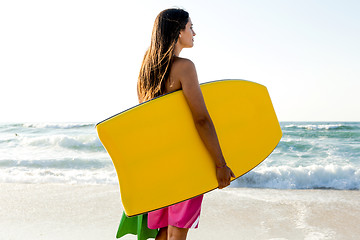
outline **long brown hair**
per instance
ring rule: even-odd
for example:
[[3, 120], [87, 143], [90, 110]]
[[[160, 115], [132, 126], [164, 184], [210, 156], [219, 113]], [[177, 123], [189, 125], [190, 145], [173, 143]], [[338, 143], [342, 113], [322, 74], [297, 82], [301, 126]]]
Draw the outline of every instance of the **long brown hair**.
[[189, 14], [185, 10], [179, 9], [168, 9], [159, 13], [155, 20], [151, 40], [150, 46], [146, 52], [142, 63], [138, 79], [137, 89], [138, 93], [138, 97], [140, 102], [146, 101], [165, 93], [166, 81], [169, 77], [171, 67], [174, 57], [174, 53], [175, 45], [178, 39], [181, 30], [185, 29], [185, 27], [189, 19]]

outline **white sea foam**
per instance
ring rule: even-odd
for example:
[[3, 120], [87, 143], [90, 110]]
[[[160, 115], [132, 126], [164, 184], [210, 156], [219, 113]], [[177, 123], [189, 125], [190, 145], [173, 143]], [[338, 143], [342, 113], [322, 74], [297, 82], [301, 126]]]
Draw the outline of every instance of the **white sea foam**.
[[93, 134], [89, 135], [67, 135], [63, 134], [45, 135], [38, 134], [34, 136], [27, 136], [10, 137], [5, 140], [0, 148], [0, 160], [14, 160], [18, 161], [25, 160], [48, 160], [59, 159], [57, 160], [66, 159], [75, 159], [79, 158], [86, 159], [97, 159], [100, 161], [110, 159], [97, 136]]
[[57, 146], [65, 148], [75, 148], [90, 149], [88, 150], [94, 149], [98, 150], [103, 147], [99, 139], [94, 135], [86, 135], [88, 136], [82, 135], [77, 136], [61, 135], [51, 135], [49, 136], [27, 137], [20, 137], [18, 144], [24, 146], [45, 147], [55, 147]]
[[285, 125], [284, 128], [296, 128], [310, 130], [324, 130], [337, 129], [344, 126], [343, 124], [287, 124], [289, 125]]
[[[267, 188], [280, 189], [325, 189], [356, 190], [360, 190], [360, 170], [350, 166], [343, 167], [332, 165], [322, 167], [318, 165], [304, 167], [269, 167], [256, 169], [236, 180], [231, 185], [231, 187]], [[92, 184], [117, 184], [116, 172], [111, 163], [107, 164], [97, 164], [85, 162], [73, 162], [70, 160], [67, 162], [52, 162], [48, 161], [40, 162], [41, 167], [37, 166], [36, 162], [26, 162], [19, 166], [9, 166], [6, 168], [0, 168], [0, 182], [40, 183], [53, 182], [51, 183]]]
[[93, 127], [96, 125], [93, 123], [49, 123], [43, 122], [45, 123], [26, 123], [22, 124], [23, 127], [28, 128], [40, 128], [45, 129], [43, 128], [64, 129], [76, 128], [89, 127]]
[[232, 183], [232, 187], [249, 187], [264, 188], [287, 189], [351, 189], [360, 189], [360, 169], [354, 167], [350, 165], [346, 166], [339, 166], [330, 164], [325, 166], [319, 165], [314, 165], [303, 167], [291, 167], [287, 166], [271, 167], [260, 167], [246, 174]]
[[11, 183], [55, 183], [78, 184], [117, 184], [118, 182], [114, 168], [105, 168], [93, 170], [75, 169], [53, 169], [16, 167], [11, 168], [0, 168], [0, 182]]

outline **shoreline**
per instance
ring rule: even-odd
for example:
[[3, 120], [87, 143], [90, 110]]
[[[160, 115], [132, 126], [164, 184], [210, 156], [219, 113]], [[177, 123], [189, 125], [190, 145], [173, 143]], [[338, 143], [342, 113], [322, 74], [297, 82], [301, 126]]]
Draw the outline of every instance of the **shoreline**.
[[[360, 233], [358, 226], [360, 222], [360, 191], [356, 190], [288, 190], [237, 188], [220, 189], [205, 194], [198, 230], [189, 230], [188, 239], [332, 239], [355, 239]], [[27, 239], [31, 240], [40, 239], [98, 239], [109, 240], [114, 239], [123, 210], [120, 199], [119, 185], [85, 185], [0, 183], [0, 239], [8, 240]], [[127, 235], [120, 239], [128, 240], [136, 239], [135, 235]]]

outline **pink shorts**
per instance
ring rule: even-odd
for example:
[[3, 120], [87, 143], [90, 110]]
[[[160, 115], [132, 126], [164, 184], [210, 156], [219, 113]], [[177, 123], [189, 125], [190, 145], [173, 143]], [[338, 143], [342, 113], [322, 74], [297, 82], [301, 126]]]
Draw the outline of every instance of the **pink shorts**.
[[197, 228], [199, 223], [200, 214], [203, 195], [198, 196], [193, 198], [170, 206], [150, 212], [148, 214], [148, 226], [150, 229], [154, 229], [166, 227], [170, 225], [180, 228]]

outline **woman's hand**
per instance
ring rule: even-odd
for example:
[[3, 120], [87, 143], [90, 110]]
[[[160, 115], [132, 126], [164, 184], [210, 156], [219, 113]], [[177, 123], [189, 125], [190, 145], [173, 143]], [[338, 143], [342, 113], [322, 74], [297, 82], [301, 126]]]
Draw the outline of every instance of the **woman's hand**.
[[226, 166], [220, 168], [216, 168], [216, 175], [218, 183], [218, 188], [221, 189], [230, 185], [231, 177], [233, 177], [234, 179], [235, 176], [231, 169], [226, 165]]

